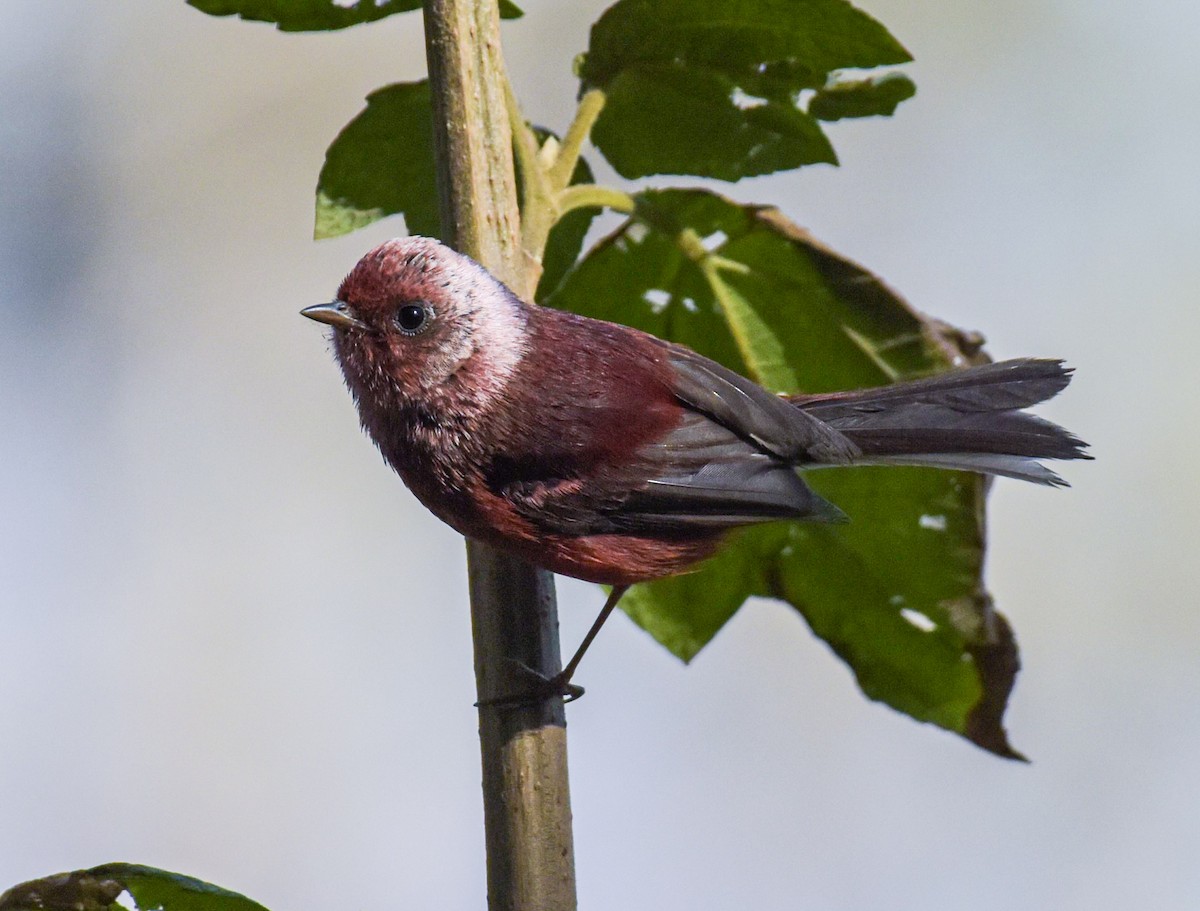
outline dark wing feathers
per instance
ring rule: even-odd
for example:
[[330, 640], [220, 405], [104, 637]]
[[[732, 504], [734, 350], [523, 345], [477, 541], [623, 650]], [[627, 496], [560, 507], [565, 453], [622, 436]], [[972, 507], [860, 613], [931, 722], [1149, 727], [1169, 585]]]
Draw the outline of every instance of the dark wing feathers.
[[632, 521], [640, 527], [671, 528], [699, 527], [720, 528], [786, 518], [831, 522], [846, 521], [846, 515], [816, 494], [802, 480], [793, 467], [738, 436], [700, 412], [685, 411], [680, 425], [659, 442], [639, 451], [639, 460], [646, 469], [646, 485], [633, 491], [621, 506], [622, 521]]
[[793, 467], [696, 411], [684, 411], [679, 425], [657, 441], [637, 449], [625, 463], [598, 463], [587, 477], [557, 479], [543, 483], [509, 484], [503, 493], [527, 519], [548, 530], [565, 534], [646, 534], [714, 531], [753, 523], [790, 518], [824, 522], [846, 522], [845, 514], [810, 489]]
[[962, 453], [984, 453], [1014, 455], [1037, 459], [1087, 459], [1083, 442], [1059, 426], [1022, 410], [1057, 395], [1071, 380], [1071, 370], [1057, 360], [1015, 359], [882, 387], [833, 394], [794, 397], [792, 403], [851, 438], [867, 458], [878, 456]]
[[853, 442], [823, 421], [798, 409], [786, 399], [773, 395], [758, 385], [726, 368], [683, 347], [663, 343], [669, 352], [669, 361], [675, 372], [674, 391], [679, 400], [691, 408], [708, 415], [715, 421], [788, 462], [810, 461], [832, 464], [849, 464], [860, 454]]
[[1022, 410], [1054, 396], [1069, 384], [1072, 372], [1059, 360], [1018, 359], [956, 371], [884, 387], [821, 395], [797, 396], [790, 401], [853, 440], [862, 453], [861, 463], [922, 465], [1003, 475], [1043, 484], [1064, 485], [1065, 481], [1037, 460], [1042, 459], [1087, 459], [1086, 444], [1060, 426]]
[[[843, 512], [813, 493], [791, 465], [802, 458], [844, 464], [858, 455], [858, 449], [842, 434], [733, 372], [689, 350], [634, 331], [601, 323], [578, 335], [546, 339], [560, 348], [586, 336], [589, 346], [575, 353], [573, 375], [540, 380], [538, 413], [565, 426], [541, 425], [508, 435], [508, 452], [496, 455], [488, 472], [488, 483], [535, 526], [559, 534], [710, 534], [728, 527], [786, 518], [844, 522]], [[583, 319], [554, 311], [538, 311], [538, 331], [555, 336], [560, 325]]]
[[1050, 485], [1064, 482], [1036, 460], [1086, 458], [1082, 442], [1057, 426], [1020, 410], [1056, 395], [1071, 379], [1061, 361], [1024, 359], [981, 366], [873, 389], [782, 398], [691, 350], [624, 328], [552, 311], [539, 311], [538, 330], [553, 336], [569, 324], [587, 323], [586, 333], [563, 332], [546, 340], [549, 347], [576, 346], [575, 356], [555, 362], [575, 365], [575, 373], [543, 380], [536, 412], [551, 424], [527, 425], [507, 439], [511, 452], [496, 456], [488, 482], [535, 526], [557, 534], [710, 534], [729, 527], [785, 518], [844, 522], [842, 511], [813, 493], [794, 467], [877, 463], [922, 465], [997, 473]]
[[1052, 398], [1070, 383], [1072, 372], [1061, 360], [1021, 358], [955, 370], [924, 378], [872, 388], [831, 393], [793, 396], [789, 400], [827, 422], [869, 411], [883, 411], [900, 404], [917, 403], [948, 408], [958, 412], [1003, 412], [1027, 408]]

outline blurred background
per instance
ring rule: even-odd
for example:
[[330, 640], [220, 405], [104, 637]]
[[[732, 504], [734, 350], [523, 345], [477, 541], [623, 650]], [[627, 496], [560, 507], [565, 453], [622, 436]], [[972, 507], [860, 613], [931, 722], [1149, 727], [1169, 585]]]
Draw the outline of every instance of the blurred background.
[[[421, 509], [364, 439], [321, 332], [295, 311], [328, 298], [360, 254], [403, 228], [395, 219], [334, 241], [311, 242], [312, 192], [326, 146], [376, 86], [424, 75], [420, 16], [411, 14], [329, 35], [282, 35], [266, 25], [206, 17], [178, 0], [48, 4], [7, 0], [0, 10], [0, 885], [117, 859], [179, 870], [240, 890], [278, 911], [371, 907], [469, 909], [485, 906], [482, 819], [462, 541]], [[1008, 718], [1013, 741], [1034, 764], [1009, 764], [861, 698], [848, 672], [785, 606], [752, 602], [687, 669], [622, 617], [610, 624], [583, 668], [589, 696], [569, 710], [580, 905], [586, 909], [1194, 909], [1200, 906], [1200, 639], [1197, 482], [1200, 241], [1200, 71], [1193, 63], [1200, 5], [1169, 0], [1018, 0], [1000, 4], [863, 0], [914, 54], [918, 95], [894, 117], [831, 126], [843, 164], [725, 187], [743, 201], [769, 202], [887, 279], [921, 309], [987, 335], [994, 356], [1064, 356], [1079, 369], [1075, 385], [1043, 411], [1092, 442], [1098, 462], [1067, 466], [1069, 492], [998, 482], [991, 498], [990, 588], [1018, 631], [1025, 661]], [[527, 19], [504, 27], [517, 90], [534, 120], [562, 129], [574, 106], [570, 65], [603, 1], [526, 0]], [[564, 647], [573, 648], [602, 600], [595, 587], [560, 583]]]

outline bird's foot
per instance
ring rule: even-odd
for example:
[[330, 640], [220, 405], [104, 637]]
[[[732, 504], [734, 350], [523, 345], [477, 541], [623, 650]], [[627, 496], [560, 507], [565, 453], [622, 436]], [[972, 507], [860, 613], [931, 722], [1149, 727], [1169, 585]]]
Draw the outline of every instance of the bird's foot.
[[519, 692], [508, 695], [488, 698], [475, 703], [475, 707], [503, 707], [528, 704], [535, 704], [554, 697], [562, 697], [565, 703], [573, 702], [582, 696], [585, 691], [583, 687], [570, 682], [570, 675], [565, 670], [552, 677], [548, 677], [525, 663], [512, 659], [508, 659], [511, 664], [515, 666], [528, 685]]

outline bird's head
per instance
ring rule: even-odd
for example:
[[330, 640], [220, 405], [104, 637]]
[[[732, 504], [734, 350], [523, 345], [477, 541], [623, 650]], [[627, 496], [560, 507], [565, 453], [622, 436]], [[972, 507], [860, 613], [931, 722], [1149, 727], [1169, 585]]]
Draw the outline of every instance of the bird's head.
[[303, 309], [302, 315], [333, 326], [335, 352], [355, 397], [421, 402], [456, 384], [478, 400], [500, 392], [526, 350], [527, 307], [478, 263], [430, 238], [415, 236], [387, 241], [365, 255], [343, 281], [333, 302]]

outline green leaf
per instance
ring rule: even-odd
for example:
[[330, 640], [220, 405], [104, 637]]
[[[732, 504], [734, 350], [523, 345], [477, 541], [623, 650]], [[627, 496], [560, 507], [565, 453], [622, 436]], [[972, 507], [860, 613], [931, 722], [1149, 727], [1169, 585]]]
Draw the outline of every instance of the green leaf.
[[623, 176], [632, 178], [658, 173], [680, 173], [731, 180], [821, 162], [837, 163], [833, 151], [814, 119], [796, 106], [800, 92], [825, 86], [834, 70], [900, 64], [912, 58], [881, 24], [843, 0], [618, 0], [592, 27], [589, 48], [577, 67], [584, 86], [604, 89], [608, 101], [593, 130], [593, 141]]
[[[734, 534], [719, 554], [692, 573], [634, 587], [621, 604], [632, 617], [681, 659], [690, 660], [752, 594], [789, 603], [849, 666], [865, 694], [919, 719], [944, 727], [1001, 756], [1015, 757], [1001, 724], [1018, 664], [1012, 635], [982, 587], [984, 482], [976, 475], [927, 469], [862, 467], [807, 473], [813, 486], [852, 517], [849, 526], [774, 523]], [[773, 209], [740, 205], [706, 191], [667, 190], [640, 194], [635, 216], [589, 252], [546, 303], [589, 316], [625, 323], [687, 345], [780, 392], [823, 391], [864, 387], [947, 369], [962, 355], [952, 330], [917, 313], [871, 273], [825, 247]]]
[[734, 80], [719, 72], [670, 64], [637, 65], [622, 72], [609, 87], [606, 105], [593, 130], [592, 141], [622, 176], [630, 179], [658, 173], [695, 174], [730, 181], [819, 162], [836, 163], [836, 154], [814, 118], [794, 106], [790, 99], [735, 101], [738, 88]]
[[882, 76], [858, 80], [836, 81], [817, 92], [808, 105], [808, 113], [817, 119], [827, 121], [881, 115], [891, 115], [900, 103], [916, 94], [916, 86], [908, 77], [898, 73], [889, 73]]
[[603, 87], [628, 66], [638, 63], [677, 61], [739, 74], [753, 72], [764, 65], [785, 62], [808, 71], [808, 88], [822, 85], [826, 73], [839, 68], [864, 68], [908, 62], [911, 57], [880, 23], [843, 0], [617, 0], [592, 27], [588, 52], [581, 66], [581, 76], [588, 85]]
[[433, 145], [429, 84], [424, 80], [413, 83], [392, 84], [368, 95], [366, 108], [340, 132], [329, 148], [318, 181], [314, 236], [318, 239], [339, 236], [392, 214], [403, 214], [409, 233], [438, 236], [440, 223]]
[[[281, 31], [317, 31], [336, 30], [381, 19], [394, 14], [419, 9], [422, 0], [359, 0], [351, 6], [331, 0], [187, 0], [188, 4], [206, 13], [217, 16], [238, 15], [241, 19], [274, 23]], [[503, 18], [517, 18], [524, 14], [511, 0], [501, 0], [500, 13]]]
[[[440, 228], [439, 203], [437, 196], [430, 92], [427, 80], [413, 83], [393, 84], [368, 95], [366, 108], [341, 131], [329, 148], [318, 180], [314, 234], [317, 239], [337, 237], [390, 215], [403, 214], [409, 233], [437, 236]], [[538, 299], [553, 289], [576, 261], [597, 209], [578, 209], [561, 219], [550, 232], [543, 258], [543, 274], [538, 287]], [[586, 161], [579, 159], [571, 183], [591, 183], [594, 177]], [[553, 134], [542, 128], [534, 128], [540, 143]]]
[[719, 268], [711, 267], [705, 271], [705, 276], [743, 361], [747, 366], [754, 380], [767, 389], [778, 392], [797, 389], [796, 375], [788, 363], [782, 340], [764, 320], [754, 305], [739, 291], [734, 282], [726, 280]]
[[124, 911], [125, 905], [116, 903], [119, 896], [126, 892], [141, 911], [267, 911], [261, 905], [242, 895], [187, 876], [138, 865], [115, 863], [23, 883], [0, 895], [0, 911]]

